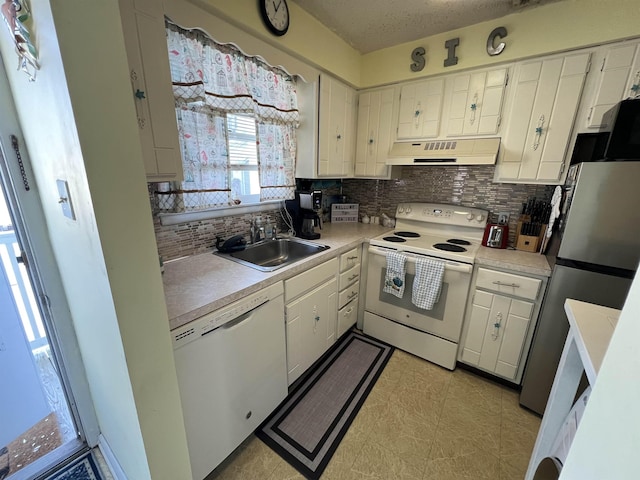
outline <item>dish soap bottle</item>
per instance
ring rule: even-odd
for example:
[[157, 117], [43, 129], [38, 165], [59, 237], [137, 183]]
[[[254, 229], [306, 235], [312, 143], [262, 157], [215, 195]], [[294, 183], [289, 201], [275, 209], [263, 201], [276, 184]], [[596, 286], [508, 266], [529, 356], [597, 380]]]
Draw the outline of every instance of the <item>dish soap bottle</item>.
[[267, 219], [265, 229], [265, 235], [266, 239], [273, 239], [273, 229], [271, 224], [270, 219]]

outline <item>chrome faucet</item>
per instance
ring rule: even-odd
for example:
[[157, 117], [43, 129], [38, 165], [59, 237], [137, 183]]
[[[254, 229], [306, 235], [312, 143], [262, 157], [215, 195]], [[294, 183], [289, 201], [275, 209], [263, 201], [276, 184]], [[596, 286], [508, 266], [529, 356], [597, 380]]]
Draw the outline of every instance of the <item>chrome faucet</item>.
[[258, 220], [252, 218], [250, 224], [250, 242], [253, 244], [258, 242], [265, 238], [265, 234], [264, 227], [260, 225]]

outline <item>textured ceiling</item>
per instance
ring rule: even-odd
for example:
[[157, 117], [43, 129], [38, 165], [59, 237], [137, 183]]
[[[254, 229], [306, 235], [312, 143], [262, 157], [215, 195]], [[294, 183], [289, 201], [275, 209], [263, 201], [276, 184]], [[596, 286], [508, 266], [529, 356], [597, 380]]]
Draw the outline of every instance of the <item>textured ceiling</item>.
[[365, 53], [415, 40], [451, 30], [494, 19], [529, 8], [561, 0], [292, 0], [339, 36], [359, 52]]

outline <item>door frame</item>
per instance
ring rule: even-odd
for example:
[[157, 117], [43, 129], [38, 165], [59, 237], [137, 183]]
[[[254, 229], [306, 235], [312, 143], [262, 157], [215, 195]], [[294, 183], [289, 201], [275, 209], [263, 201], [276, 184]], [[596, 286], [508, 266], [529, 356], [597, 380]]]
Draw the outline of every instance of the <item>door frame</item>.
[[[4, 66], [0, 58], [0, 111], [4, 112], [0, 118], [0, 177], [7, 196], [8, 206], [12, 215], [16, 237], [23, 252], [35, 296], [40, 308], [52, 353], [56, 358], [67, 394], [72, 414], [79, 427], [81, 440], [85, 440], [90, 448], [98, 444], [100, 431], [87, 379], [61, 277], [49, 239], [47, 224], [38, 190]], [[11, 135], [17, 136], [25, 177], [29, 184], [29, 191], [25, 189], [19, 163], [11, 143]]]

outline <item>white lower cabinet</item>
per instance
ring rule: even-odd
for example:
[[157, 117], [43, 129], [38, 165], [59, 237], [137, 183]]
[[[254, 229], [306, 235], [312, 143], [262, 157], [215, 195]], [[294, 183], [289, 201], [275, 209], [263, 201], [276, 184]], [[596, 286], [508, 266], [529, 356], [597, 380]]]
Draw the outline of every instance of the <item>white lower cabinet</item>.
[[520, 382], [524, 365], [530, 345], [546, 283], [546, 279], [539, 277], [532, 277], [480, 267], [476, 267], [472, 296], [468, 305], [458, 360], [516, 383]]
[[515, 379], [523, 343], [530, 322], [533, 309], [533, 303], [513, 299], [504, 296], [476, 290], [471, 311], [468, 317], [469, 327], [463, 349], [462, 356], [463, 361], [511, 380]]
[[359, 304], [358, 298], [354, 298], [338, 311], [337, 339], [345, 333], [354, 325], [356, 324]]
[[336, 340], [336, 330], [338, 307], [338, 281], [336, 277], [338, 259], [333, 259], [285, 281], [285, 298], [287, 302], [285, 306], [288, 384], [290, 385], [306, 371]]
[[354, 325], [357, 321], [359, 302], [360, 279], [361, 269], [361, 257], [362, 247], [359, 246], [346, 252], [339, 257], [339, 286], [337, 338], [341, 336]]

